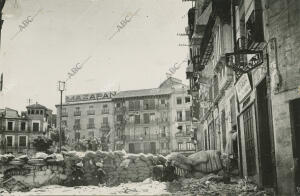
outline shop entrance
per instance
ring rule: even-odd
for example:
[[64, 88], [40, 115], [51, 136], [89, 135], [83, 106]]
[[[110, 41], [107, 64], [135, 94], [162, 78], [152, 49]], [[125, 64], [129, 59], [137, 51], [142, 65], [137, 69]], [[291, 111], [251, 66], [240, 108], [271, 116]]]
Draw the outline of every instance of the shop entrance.
[[259, 149], [259, 153], [261, 169], [261, 173], [262, 185], [268, 187], [275, 187], [275, 177], [276, 179], [275, 170], [275, 159], [273, 158], [274, 154], [274, 145], [272, 141], [273, 139], [272, 131], [270, 125], [270, 107], [267, 94], [267, 85], [265, 78], [257, 87], [257, 105], [258, 121]]
[[300, 141], [299, 143], [300, 139], [300, 99], [295, 99], [297, 100], [292, 101], [290, 105], [291, 113], [291, 122], [292, 130], [293, 150], [293, 154], [295, 165], [296, 163], [295, 170], [295, 183], [298, 188], [300, 185]]

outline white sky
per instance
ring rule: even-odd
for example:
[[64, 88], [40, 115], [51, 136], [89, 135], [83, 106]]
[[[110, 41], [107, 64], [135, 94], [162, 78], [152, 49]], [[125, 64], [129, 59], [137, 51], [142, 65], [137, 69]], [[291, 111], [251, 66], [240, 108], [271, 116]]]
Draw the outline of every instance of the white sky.
[[[4, 90], [0, 95], [0, 108], [9, 107], [20, 111], [25, 109], [29, 98], [42, 104], [56, 112], [54, 105], [59, 103], [60, 99], [57, 88], [59, 80], [66, 80], [71, 69], [78, 63], [82, 62], [90, 56], [91, 57], [76, 74], [68, 81], [65, 95], [75, 94], [90, 93], [114, 90], [130, 90], [157, 87], [166, 77], [166, 73], [176, 62], [180, 63], [187, 57], [188, 51], [187, 47], [178, 46], [178, 44], [188, 44], [187, 37], [177, 36], [177, 33], [183, 33], [187, 23], [186, 13], [191, 6], [191, 2], [183, 2], [179, 0], [8, 0], [4, 10], [6, 17], [2, 29], [0, 59], [0, 73], [4, 72]], [[126, 15], [134, 12], [140, 9], [137, 15], [119, 32], [109, 41], [109, 37], [117, 30], [117, 26]], [[12, 38], [19, 30], [19, 25], [29, 16], [35, 15], [40, 9], [41, 11], [26, 28], [13, 39]], [[187, 84], [185, 76], [186, 63], [183, 63], [173, 76], [181, 79]]]

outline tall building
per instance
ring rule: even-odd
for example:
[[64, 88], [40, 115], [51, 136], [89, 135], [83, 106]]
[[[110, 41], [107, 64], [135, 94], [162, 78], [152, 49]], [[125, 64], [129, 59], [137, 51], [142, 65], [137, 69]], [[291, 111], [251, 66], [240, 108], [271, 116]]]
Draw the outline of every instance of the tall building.
[[299, 55], [296, 55], [299, 50], [300, 38], [300, 0], [234, 0], [230, 1], [224, 0], [195, 0], [192, 7], [188, 12], [188, 27], [186, 28], [190, 44], [190, 62], [186, 72], [190, 83], [190, 92], [194, 99], [200, 102], [199, 106], [194, 105], [194, 110], [199, 110], [199, 121], [202, 127], [198, 131], [198, 142], [202, 149], [217, 149], [225, 153], [233, 155], [237, 162], [240, 174], [251, 178], [261, 186], [274, 188], [278, 195], [297, 195], [296, 188], [300, 186], [300, 168], [299, 121], [300, 96], [299, 89], [300, 80], [299, 67]]
[[9, 108], [1, 109], [0, 112], [0, 129], [1, 143], [0, 148], [1, 154], [9, 153], [16, 154], [31, 154], [35, 152], [32, 142], [36, 137], [41, 136], [47, 136], [49, 128], [49, 120], [51, 119], [52, 111], [44, 106], [37, 103], [32, 105], [27, 106], [27, 112], [21, 112], [20, 116], [17, 111]]
[[169, 78], [160, 85], [159, 88], [125, 91], [119, 92], [113, 99], [115, 106], [115, 149], [124, 149], [128, 152], [133, 153], [157, 153], [166, 154], [173, 151], [188, 152], [194, 151], [195, 147], [193, 143], [191, 143], [192, 131], [190, 113], [191, 99], [189, 95], [187, 95], [187, 86], [181, 83], [183, 81], [173, 78]]
[[[65, 102], [62, 106], [62, 129], [64, 129], [66, 136], [69, 140], [72, 143], [81, 139], [94, 138], [105, 139], [108, 143], [112, 145], [113, 141], [113, 138], [111, 133], [114, 129], [114, 105], [112, 99], [116, 94], [116, 92], [101, 92], [99, 93], [95, 93], [75, 95], [69, 95], [65, 97]], [[60, 104], [56, 105], [57, 111], [57, 124], [58, 130], [60, 125]], [[109, 146], [112, 150], [113, 146]]]

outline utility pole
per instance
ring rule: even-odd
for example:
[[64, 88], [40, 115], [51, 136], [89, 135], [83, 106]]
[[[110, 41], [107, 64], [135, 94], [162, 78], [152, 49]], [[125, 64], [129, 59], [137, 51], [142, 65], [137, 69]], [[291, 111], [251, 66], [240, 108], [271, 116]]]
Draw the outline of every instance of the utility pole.
[[61, 152], [62, 140], [62, 98], [63, 92], [65, 89], [65, 82], [63, 81], [59, 81], [59, 85], [60, 97], [60, 120], [59, 125], [60, 123], [59, 130], [59, 152]]

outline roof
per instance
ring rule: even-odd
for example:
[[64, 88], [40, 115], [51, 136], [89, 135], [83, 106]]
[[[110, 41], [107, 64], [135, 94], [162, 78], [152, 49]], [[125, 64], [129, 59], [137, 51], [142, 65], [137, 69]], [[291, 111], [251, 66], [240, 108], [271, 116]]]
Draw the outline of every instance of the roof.
[[182, 80], [172, 77], [169, 77], [169, 78], [165, 80], [160, 84], [159, 88], [168, 88], [178, 84], [182, 84]]
[[48, 111], [48, 108], [44, 106], [37, 103], [35, 104], [33, 104], [26, 107], [27, 108], [41, 109], [47, 109]]
[[160, 88], [153, 88], [151, 89], [145, 89], [137, 90], [121, 91], [114, 97], [113, 98], [113, 99], [124, 98], [140, 97], [149, 96], [166, 95], [168, 95], [172, 93], [172, 89]]

